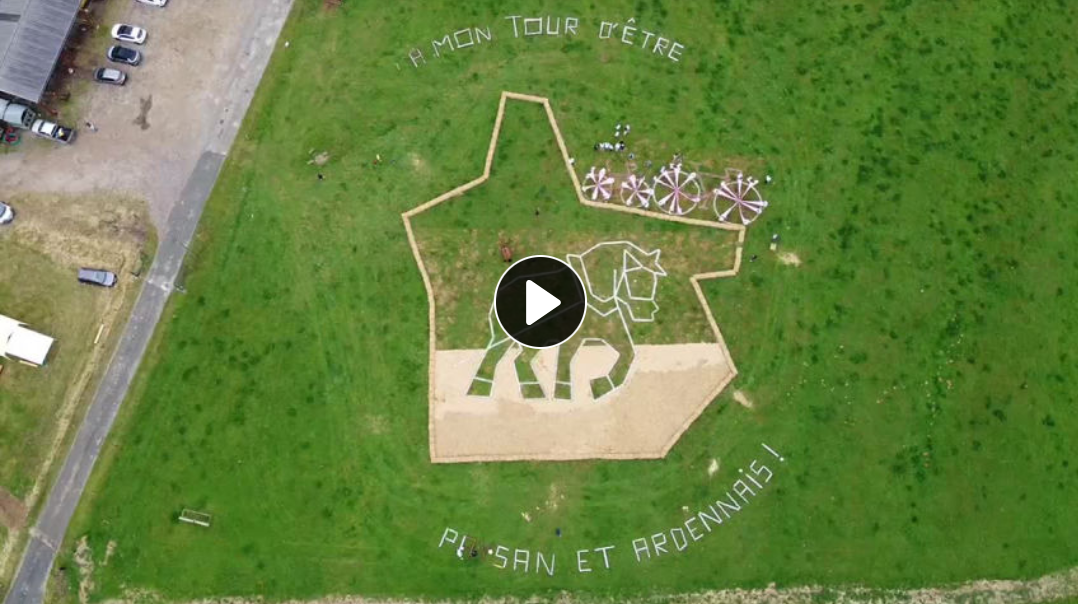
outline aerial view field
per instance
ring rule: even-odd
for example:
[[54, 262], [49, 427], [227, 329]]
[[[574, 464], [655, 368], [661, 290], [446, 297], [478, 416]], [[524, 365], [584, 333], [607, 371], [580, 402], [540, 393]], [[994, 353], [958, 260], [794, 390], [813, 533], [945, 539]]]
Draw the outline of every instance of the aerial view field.
[[[61, 548], [49, 587], [54, 600], [262, 598], [268, 601], [354, 596], [400, 599], [559, 598], [627, 600], [774, 588], [826, 599], [846, 594], [949, 594], [979, 580], [1006, 581], [984, 588], [1044, 600], [1078, 597], [1078, 415], [1076, 409], [1078, 230], [1075, 5], [910, 2], [385, 2], [297, 0], [203, 217], [181, 278]], [[712, 347], [715, 387], [659, 455], [516, 455], [479, 463], [441, 463], [432, 436], [443, 374], [463, 400], [510, 386], [532, 406], [523, 420], [541, 425], [562, 410], [611, 408], [646, 375], [668, 376], [634, 400], [660, 425], [689, 390], [694, 362], [664, 352], [687, 346]], [[579, 388], [541, 360], [483, 357], [499, 334], [490, 325], [493, 286], [513, 255], [584, 255], [603, 242], [616, 242], [622, 264], [591, 264], [632, 286], [631, 305], [612, 302], [623, 323], [585, 324], [584, 335], [634, 358]], [[701, 205], [671, 222], [669, 205], [629, 213], [580, 203], [597, 169], [652, 176], [681, 165], [724, 184], [751, 174], [769, 205], [748, 226]], [[482, 177], [490, 179], [405, 222], [401, 215]], [[547, 99], [563, 140], [557, 139], [542, 105], [503, 99], [505, 91]], [[606, 443], [607, 427], [570, 421], [584, 443]], [[462, 447], [500, 443], [507, 433], [493, 428], [459, 439]], [[438, 355], [473, 354], [468, 368], [439, 373]], [[468, 401], [468, 417], [487, 414], [481, 402]], [[595, 203], [626, 208], [618, 194]], [[529, 453], [558, 435], [529, 440]]]

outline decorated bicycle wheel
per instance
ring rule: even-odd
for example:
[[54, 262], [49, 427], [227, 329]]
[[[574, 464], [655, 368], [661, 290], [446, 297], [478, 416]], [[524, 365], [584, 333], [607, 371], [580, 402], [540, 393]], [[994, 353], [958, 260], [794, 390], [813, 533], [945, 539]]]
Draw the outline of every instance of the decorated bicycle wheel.
[[600, 198], [605, 202], [611, 198], [613, 190], [614, 178], [608, 175], [605, 168], [597, 169], [593, 166], [585, 176], [584, 181], [581, 188], [583, 192], [590, 200], [595, 201]]
[[627, 180], [623, 181], [619, 188], [619, 195], [621, 200], [626, 206], [635, 207], [648, 208], [654, 197], [654, 190], [646, 178], [638, 176], [634, 174], [630, 174]]
[[676, 164], [671, 167], [663, 169], [655, 179], [654, 192], [655, 203], [662, 211], [668, 214], [679, 215], [687, 214], [697, 207], [703, 198], [703, 188], [698, 173], [683, 170], [681, 164]]
[[724, 179], [720, 184], [719, 188], [714, 190], [716, 214], [721, 221], [727, 221], [735, 211], [743, 225], [747, 225], [753, 222], [768, 206], [768, 202], [764, 200], [757, 187], [759, 183], [755, 178], [738, 173], [733, 179]]

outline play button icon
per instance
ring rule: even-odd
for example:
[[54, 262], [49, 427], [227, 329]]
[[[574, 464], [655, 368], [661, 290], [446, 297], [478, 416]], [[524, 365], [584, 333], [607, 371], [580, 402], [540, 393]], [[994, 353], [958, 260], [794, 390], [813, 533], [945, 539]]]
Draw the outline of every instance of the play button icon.
[[495, 294], [495, 315], [504, 332], [515, 341], [530, 348], [547, 348], [559, 345], [573, 335], [583, 322], [587, 307], [587, 302], [583, 282], [574, 270], [562, 260], [548, 256], [530, 256], [517, 262], [504, 272], [498, 283]]
[[527, 325], [530, 326], [553, 310], [560, 306], [561, 301], [531, 280], [527, 280], [525, 290], [525, 320]]

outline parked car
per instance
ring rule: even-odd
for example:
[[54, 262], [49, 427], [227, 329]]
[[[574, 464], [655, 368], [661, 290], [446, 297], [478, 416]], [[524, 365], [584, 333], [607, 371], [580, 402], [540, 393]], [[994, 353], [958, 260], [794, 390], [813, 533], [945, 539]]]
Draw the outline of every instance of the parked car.
[[55, 123], [40, 118], [35, 120], [31, 127], [31, 132], [41, 137], [46, 138], [65, 144], [69, 144], [75, 139], [76, 131], [70, 128], [64, 127]]
[[147, 5], [157, 7], [165, 7], [168, 0], [137, 0], [137, 2]]
[[31, 108], [15, 102], [0, 98], [0, 121], [16, 128], [25, 129], [29, 128], [37, 116], [37, 112]]
[[78, 271], [78, 282], [105, 287], [113, 287], [117, 282], [118, 278], [114, 273], [101, 269], [80, 268]]
[[94, 71], [94, 80], [98, 82], [121, 86], [125, 84], [127, 77], [125, 73], [117, 69], [101, 67]]
[[12, 222], [15, 216], [14, 210], [8, 205], [6, 203], [0, 202], [0, 225], [8, 224]]
[[142, 55], [139, 51], [118, 45], [114, 45], [109, 48], [107, 52], [107, 57], [111, 62], [127, 64], [132, 66], [136, 66], [140, 64], [142, 59]]
[[142, 44], [146, 41], [147, 33], [144, 29], [136, 26], [125, 24], [116, 24], [112, 29], [111, 34], [114, 39], [125, 42], [130, 42], [136, 44]]

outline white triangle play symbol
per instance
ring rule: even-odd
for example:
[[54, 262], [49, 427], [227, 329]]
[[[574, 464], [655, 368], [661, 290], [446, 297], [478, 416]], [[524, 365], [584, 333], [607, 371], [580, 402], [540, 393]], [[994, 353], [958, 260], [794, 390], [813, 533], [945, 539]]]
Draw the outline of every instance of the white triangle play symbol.
[[527, 280], [525, 292], [525, 314], [526, 324], [530, 326], [535, 322], [556, 308], [561, 305], [561, 301], [557, 298], [539, 286], [531, 280]]

